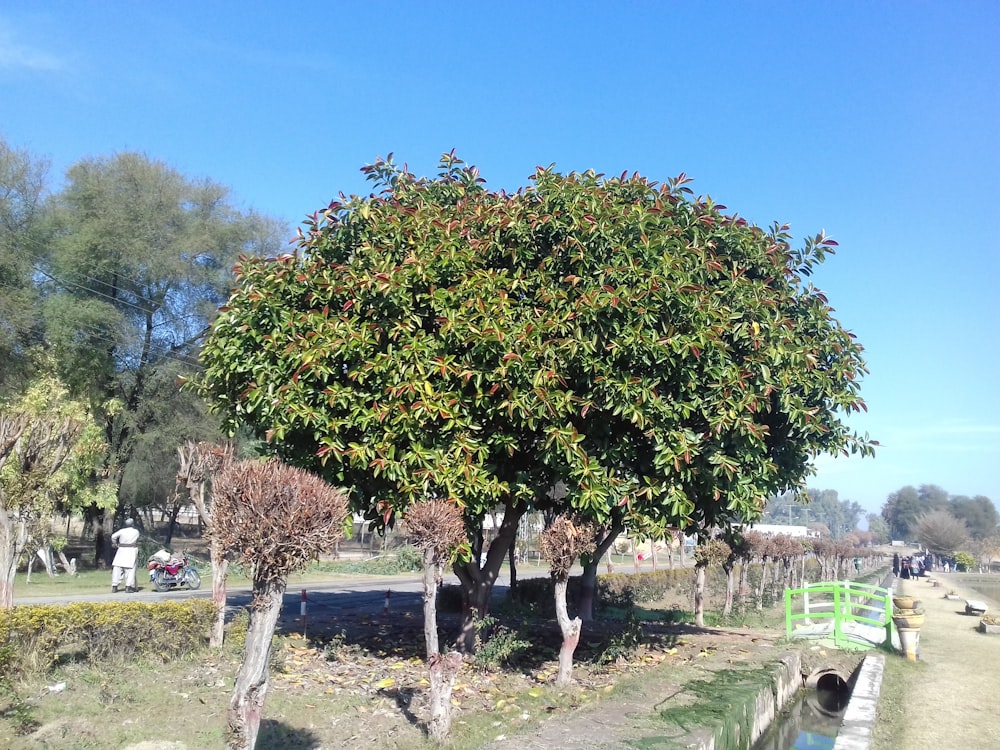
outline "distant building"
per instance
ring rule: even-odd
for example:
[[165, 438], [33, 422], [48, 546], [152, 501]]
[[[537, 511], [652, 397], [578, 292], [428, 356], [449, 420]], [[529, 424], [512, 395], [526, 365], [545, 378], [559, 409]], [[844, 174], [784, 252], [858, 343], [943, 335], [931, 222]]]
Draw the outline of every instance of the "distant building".
[[756, 524], [752, 524], [751, 529], [767, 536], [781, 535], [785, 535], [793, 537], [815, 537], [819, 535], [803, 525]]

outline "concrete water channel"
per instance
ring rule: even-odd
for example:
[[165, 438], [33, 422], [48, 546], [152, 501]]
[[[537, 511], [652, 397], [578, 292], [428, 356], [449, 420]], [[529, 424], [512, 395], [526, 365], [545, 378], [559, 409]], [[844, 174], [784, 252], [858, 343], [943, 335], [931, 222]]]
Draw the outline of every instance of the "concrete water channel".
[[[694, 731], [684, 737], [652, 738], [636, 743], [636, 748], [679, 747], [696, 750], [867, 750], [870, 744], [886, 653], [897, 642], [891, 620], [894, 578], [889, 573], [880, 587], [850, 582], [824, 583], [793, 592], [787, 601], [790, 640], [805, 639], [828, 648], [867, 651], [853, 673], [845, 673], [833, 666], [816, 669], [804, 676], [800, 652], [791, 650], [765, 675], [758, 675], [757, 692], [748, 691], [742, 703], [734, 702], [723, 725]], [[665, 740], [665, 744], [655, 745], [657, 739]]]

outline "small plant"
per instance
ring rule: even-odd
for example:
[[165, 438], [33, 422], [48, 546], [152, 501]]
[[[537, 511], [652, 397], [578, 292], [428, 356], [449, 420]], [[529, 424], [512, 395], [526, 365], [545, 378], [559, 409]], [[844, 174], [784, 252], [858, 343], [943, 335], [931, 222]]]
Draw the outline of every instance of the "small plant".
[[975, 556], [967, 552], [961, 551], [957, 551], [954, 556], [959, 572], [964, 572], [972, 570], [976, 566], [977, 562]]
[[634, 655], [642, 641], [642, 629], [641, 624], [633, 607], [627, 611], [621, 630], [612, 636], [605, 647], [597, 656], [595, 660], [597, 664], [608, 665], [613, 664], [621, 660], [625, 660]]
[[236, 652], [242, 652], [245, 646], [248, 627], [249, 625], [249, 611], [245, 608], [240, 608], [233, 616], [228, 626], [225, 643]]
[[19, 735], [26, 735], [35, 730], [39, 724], [35, 718], [33, 706], [19, 693], [16, 687], [14, 678], [17, 666], [14, 646], [7, 644], [0, 648], [0, 707], [0, 717], [8, 720], [12, 723], [15, 733]]
[[486, 671], [494, 671], [510, 661], [515, 655], [531, 646], [531, 642], [518, 638], [515, 632], [506, 626], [498, 623], [493, 617], [487, 616], [476, 620], [477, 639], [477, 647], [473, 662], [475, 666]]

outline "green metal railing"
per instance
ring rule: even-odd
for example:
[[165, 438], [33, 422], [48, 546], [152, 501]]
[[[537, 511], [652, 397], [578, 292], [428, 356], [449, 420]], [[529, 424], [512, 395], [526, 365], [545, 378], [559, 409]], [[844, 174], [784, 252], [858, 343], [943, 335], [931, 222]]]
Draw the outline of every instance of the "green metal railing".
[[[872, 642], [848, 631], [844, 626], [853, 621], [884, 629], [884, 639], [880, 645], [891, 649], [892, 639], [892, 606], [891, 591], [882, 587], [851, 581], [812, 583], [798, 589], [785, 589], [786, 617], [786, 634], [790, 639], [797, 636], [797, 624], [826, 626], [817, 628], [816, 637], [831, 637], [838, 648], [847, 649], [872, 646]], [[831, 627], [824, 621], [833, 621]], [[803, 631], [799, 628], [799, 636]]]

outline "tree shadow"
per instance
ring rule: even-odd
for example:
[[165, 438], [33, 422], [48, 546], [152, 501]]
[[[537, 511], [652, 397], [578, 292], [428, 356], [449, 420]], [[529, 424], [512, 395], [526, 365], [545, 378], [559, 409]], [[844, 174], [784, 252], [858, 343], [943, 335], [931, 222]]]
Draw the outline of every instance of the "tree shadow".
[[413, 687], [402, 688], [378, 691], [393, 699], [398, 709], [410, 724], [421, 729], [426, 736], [427, 728], [424, 722], [419, 719], [413, 711], [412, 706], [414, 698], [418, 691], [414, 688]]
[[265, 718], [261, 722], [256, 745], [260, 748], [282, 748], [282, 750], [310, 750], [320, 746], [320, 738], [310, 730], [292, 727], [275, 720]]

